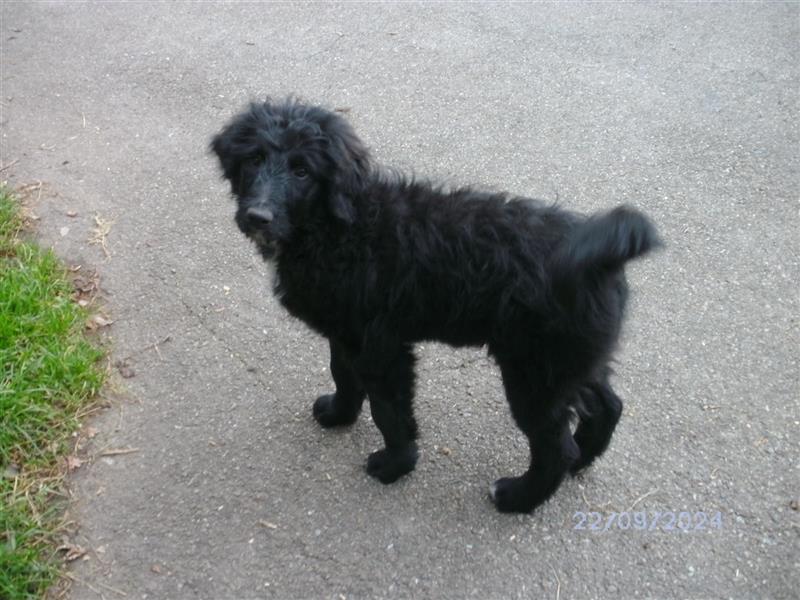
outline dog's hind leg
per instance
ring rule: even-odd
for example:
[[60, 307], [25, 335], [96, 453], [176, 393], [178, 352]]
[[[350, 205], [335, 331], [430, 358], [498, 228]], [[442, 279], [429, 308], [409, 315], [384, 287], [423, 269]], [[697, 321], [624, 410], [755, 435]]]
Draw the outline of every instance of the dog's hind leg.
[[351, 424], [356, 421], [361, 409], [366, 394], [363, 385], [356, 374], [345, 350], [336, 341], [330, 340], [330, 368], [336, 387], [335, 393], [321, 396], [315, 402], [313, 406], [313, 415], [322, 427], [326, 428]]
[[570, 473], [575, 474], [589, 465], [606, 450], [622, 412], [622, 402], [610, 386], [606, 377], [602, 381], [592, 383], [580, 391], [580, 403], [577, 409], [580, 420], [574, 438], [580, 449], [580, 458], [570, 467]]
[[569, 413], [559, 391], [551, 385], [546, 385], [539, 375], [524, 362], [498, 358], [504, 385], [514, 420], [529, 439], [531, 457], [529, 470], [520, 477], [498, 479], [489, 490], [496, 507], [503, 512], [529, 512], [549, 498], [557, 489], [569, 468], [578, 457], [580, 451], [569, 430]]
[[371, 454], [368, 458], [366, 467], [369, 474], [384, 483], [390, 483], [414, 469], [418, 456], [416, 441], [417, 435], [417, 426], [414, 418], [412, 405], [414, 389], [414, 358], [410, 348], [404, 346], [386, 355], [384, 349], [379, 354], [367, 355], [361, 363], [366, 369], [359, 371], [368, 395], [372, 417], [384, 438], [385, 448]]

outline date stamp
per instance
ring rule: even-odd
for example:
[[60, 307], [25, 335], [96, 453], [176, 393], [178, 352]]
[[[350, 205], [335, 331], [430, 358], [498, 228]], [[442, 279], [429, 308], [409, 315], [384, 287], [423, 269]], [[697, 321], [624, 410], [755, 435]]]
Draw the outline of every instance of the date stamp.
[[660, 511], [612, 512], [608, 513], [576, 511], [573, 515], [574, 530], [583, 530], [597, 533], [615, 530], [661, 531], [670, 532], [690, 533], [722, 528], [722, 515], [720, 511], [709, 513], [702, 511]]

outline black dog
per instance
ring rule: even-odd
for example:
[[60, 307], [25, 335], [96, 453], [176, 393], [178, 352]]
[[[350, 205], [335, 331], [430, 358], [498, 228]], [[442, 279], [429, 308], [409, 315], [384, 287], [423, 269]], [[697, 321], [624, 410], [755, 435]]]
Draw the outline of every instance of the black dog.
[[[414, 341], [437, 340], [456, 346], [486, 346], [499, 365], [512, 416], [530, 441], [531, 467], [520, 477], [499, 479], [490, 489], [498, 510], [529, 512], [555, 492], [567, 470], [573, 473], [589, 464], [606, 449], [623, 407], [610, 385], [608, 364], [619, 335], [627, 293], [623, 264], [659, 245], [654, 228], [642, 214], [624, 205], [589, 219], [533, 200], [464, 189], [448, 191], [374, 169], [364, 146], [342, 116], [291, 100], [253, 104], [216, 135], [211, 143], [238, 203], [236, 222], [265, 258], [276, 261], [275, 294], [287, 310], [329, 339], [335, 393], [317, 398], [312, 414], [324, 428], [354, 423], [366, 396], [386, 447], [368, 456], [367, 472], [386, 484], [413, 470], [417, 459], [417, 426], [411, 409], [414, 390]], [[569, 421], [576, 412], [580, 421], [573, 436]]]

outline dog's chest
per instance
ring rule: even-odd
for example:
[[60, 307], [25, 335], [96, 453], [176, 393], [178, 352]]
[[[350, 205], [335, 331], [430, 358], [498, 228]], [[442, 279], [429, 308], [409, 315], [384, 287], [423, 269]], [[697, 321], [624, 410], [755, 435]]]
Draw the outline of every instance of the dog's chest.
[[324, 335], [331, 335], [343, 317], [341, 308], [338, 304], [332, 291], [336, 289], [326, 268], [311, 268], [305, 263], [287, 265], [280, 262], [276, 269], [273, 284], [273, 294], [289, 313]]

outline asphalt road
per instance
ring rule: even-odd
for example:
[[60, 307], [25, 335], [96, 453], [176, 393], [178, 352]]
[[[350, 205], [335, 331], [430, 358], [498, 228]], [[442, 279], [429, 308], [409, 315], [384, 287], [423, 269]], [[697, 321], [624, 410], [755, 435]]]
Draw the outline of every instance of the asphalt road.
[[[73, 566], [72, 599], [126, 598], [795, 598], [799, 583], [798, 372], [798, 65], [800, 61], [800, 11], [795, 3], [742, 4], [462, 5], [292, 5], [148, 3], [2, 3], [2, 173], [12, 186], [43, 182], [30, 199], [43, 238], [71, 263], [98, 269], [112, 324], [114, 360], [129, 357], [129, 378], [117, 377], [118, 399], [96, 422], [95, 450], [137, 448], [133, 453], [103, 457], [75, 472], [73, 517], [82, 525], [74, 540], [90, 552]], [[436, 178], [555, 200], [586, 213], [627, 201], [652, 215], [669, 247], [628, 270], [634, 293], [614, 383], [627, 405], [610, 450], [585, 476], [566, 482], [550, 502], [530, 516], [498, 515], [486, 495], [490, 481], [523, 468], [527, 448], [511, 422], [496, 370], [481, 351], [455, 351], [437, 344], [420, 347], [418, 402], [422, 456], [415, 474], [387, 488], [365, 476], [363, 462], [381, 439], [367, 417], [345, 433], [322, 432], [311, 419], [311, 400], [331, 388], [326, 344], [288, 317], [269, 295], [269, 272], [234, 228], [232, 203], [206, 148], [210, 136], [248, 99], [291, 94], [343, 109], [381, 162]], [[577, 530], [576, 511], [627, 511], [721, 514], [721, 527], [702, 530]], [[109, 257], [89, 242], [96, 215], [113, 223], [107, 238]]]

